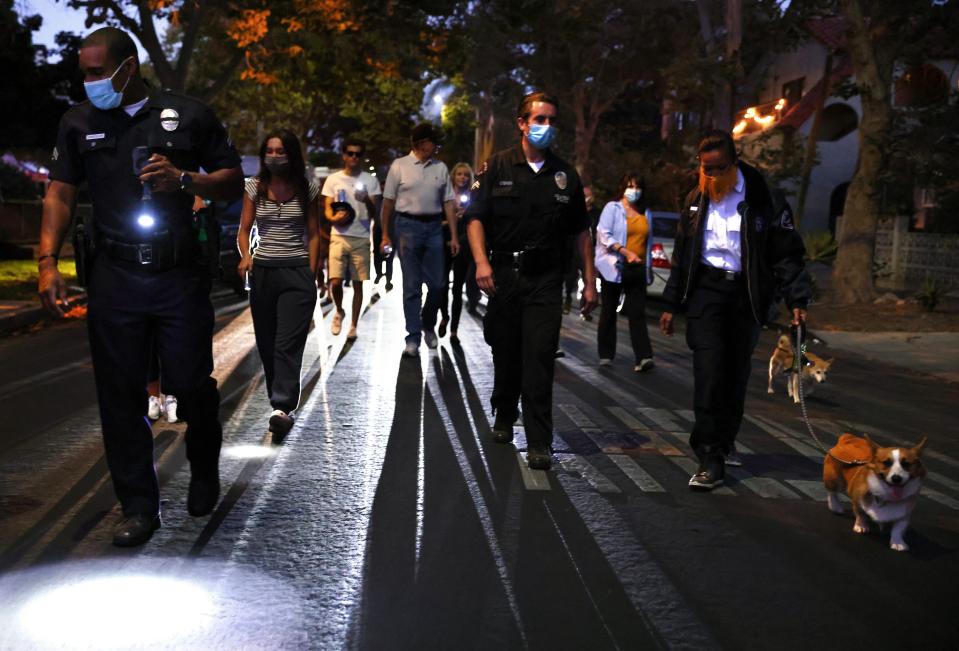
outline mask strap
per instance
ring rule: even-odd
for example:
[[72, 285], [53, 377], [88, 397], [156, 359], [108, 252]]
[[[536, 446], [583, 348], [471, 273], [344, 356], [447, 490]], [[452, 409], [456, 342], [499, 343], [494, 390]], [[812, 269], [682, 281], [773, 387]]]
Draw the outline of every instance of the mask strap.
[[[112, 81], [115, 76], [126, 63], [134, 57], [130, 56], [123, 61], [121, 63], [110, 78], [112, 85]], [[123, 86], [118, 92], [123, 93], [125, 89], [129, 83], [132, 79], [133, 74], [131, 73]]]

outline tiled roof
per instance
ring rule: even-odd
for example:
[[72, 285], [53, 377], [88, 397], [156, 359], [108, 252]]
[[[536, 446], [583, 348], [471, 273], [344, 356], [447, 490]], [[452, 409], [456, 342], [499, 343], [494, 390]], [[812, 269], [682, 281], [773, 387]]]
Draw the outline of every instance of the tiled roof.
[[844, 18], [837, 16], [812, 19], [806, 21], [805, 27], [811, 35], [832, 50], [843, 49], [845, 41], [845, 23]]

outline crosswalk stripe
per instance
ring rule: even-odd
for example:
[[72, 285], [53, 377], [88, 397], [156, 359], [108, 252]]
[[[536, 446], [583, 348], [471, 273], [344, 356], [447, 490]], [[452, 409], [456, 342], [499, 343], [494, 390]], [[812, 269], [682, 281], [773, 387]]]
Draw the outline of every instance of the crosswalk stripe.
[[[822, 482], [818, 480], [809, 480], [787, 479], [786, 482], [811, 498], [816, 501], [823, 502], [827, 501], [827, 492]], [[843, 493], [839, 493], [839, 499], [846, 503], [850, 502], [848, 496]]]
[[536, 470], [531, 470], [528, 465], [521, 452], [517, 449], [515, 452], [519, 467], [522, 480], [526, 489], [530, 491], [548, 491], [551, 489], [546, 471]]
[[[678, 466], [690, 476], [694, 475], [698, 470], [698, 464], [694, 461], [686, 457], [678, 457], [673, 456], [669, 457], [666, 457]], [[712, 490], [713, 493], [736, 496], [737, 494], [728, 487], [723, 486]]]
[[794, 449], [802, 455], [822, 465], [824, 454], [809, 445], [794, 437], [788, 432], [783, 430], [777, 425], [760, 416], [753, 416], [746, 413], [745, 419], [786, 445]]
[[673, 418], [669, 410], [645, 407], [637, 409], [641, 414], [651, 420], [658, 426], [667, 431], [672, 432], [679, 432], [684, 430]]
[[959, 501], [940, 492], [923, 485], [920, 494], [921, 495], [940, 503], [954, 510], [959, 510]]
[[[755, 451], [750, 447], [742, 443], [737, 439], [735, 443], [735, 447], [737, 452], [750, 455], [755, 454]], [[670, 435], [678, 439], [687, 445], [691, 435], [686, 432], [670, 432]]]
[[633, 416], [624, 408], [617, 406], [608, 406], [607, 410], [633, 431], [640, 433], [649, 440], [640, 444], [640, 449], [650, 450], [654, 450], [666, 456], [682, 456], [684, 453], [668, 442], [657, 432], [648, 428], [640, 421]]
[[959, 483], [937, 472], [927, 470], [927, 479], [930, 479], [939, 484], [941, 484], [951, 489], [951, 490], [959, 492]]
[[640, 466], [636, 460], [626, 455], [620, 454], [607, 454], [608, 458], [619, 467], [622, 472], [640, 488], [643, 492], [665, 492], [665, 489], [644, 469]]
[[766, 498], [797, 499], [799, 496], [794, 492], [778, 481], [772, 478], [766, 477], [757, 477], [742, 468], [731, 467], [727, 467], [726, 472], [734, 477], [742, 484], [761, 497]]
[[580, 455], [574, 454], [555, 454], [562, 466], [568, 471], [577, 473], [591, 485], [596, 490], [601, 493], [621, 493], [621, 490], [611, 481], [584, 458]]
[[674, 412], [685, 420], [689, 422], [695, 422], [695, 415], [693, 410], [685, 409], [678, 409]]
[[606, 432], [595, 424], [586, 414], [575, 405], [567, 404], [558, 404], [558, 406], [570, 419], [598, 448], [604, 452], [620, 452], [625, 441], [615, 435]]

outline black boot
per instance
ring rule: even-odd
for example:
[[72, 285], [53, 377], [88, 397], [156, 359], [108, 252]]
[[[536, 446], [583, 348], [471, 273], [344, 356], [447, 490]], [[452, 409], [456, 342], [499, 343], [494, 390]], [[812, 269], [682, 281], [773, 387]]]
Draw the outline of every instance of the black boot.
[[514, 437], [513, 426], [517, 417], [508, 418], [503, 416], [502, 412], [498, 412], [495, 419], [492, 429], [493, 439], [496, 443], [505, 444], [512, 442]]

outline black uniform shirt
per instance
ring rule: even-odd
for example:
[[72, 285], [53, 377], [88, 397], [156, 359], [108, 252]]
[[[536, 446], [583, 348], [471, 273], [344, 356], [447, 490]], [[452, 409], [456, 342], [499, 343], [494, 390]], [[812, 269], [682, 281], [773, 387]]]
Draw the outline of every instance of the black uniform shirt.
[[470, 203], [466, 211], [465, 220], [479, 219], [483, 223], [488, 249], [497, 253], [533, 249], [563, 251], [567, 236], [580, 233], [590, 226], [582, 184], [575, 168], [547, 150], [544, 163], [539, 172], [533, 172], [520, 145], [495, 153], [488, 162], [486, 171], [479, 176], [472, 189]]
[[[99, 235], [130, 242], [143, 241], [143, 233], [135, 222], [141, 211], [142, 185], [134, 172], [133, 153], [135, 147], [144, 146], [169, 158], [174, 166], [185, 171], [198, 171], [201, 167], [207, 172], [239, 166], [241, 162], [223, 127], [211, 109], [198, 100], [166, 91], [151, 92], [145, 105], [131, 117], [122, 108], [99, 110], [86, 101], [72, 108], [61, 118], [49, 179], [75, 185], [87, 180], [93, 206], [94, 226]], [[191, 224], [193, 195], [182, 191], [153, 193], [151, 212], [161, 227], [165, 225], [174, 231], [180, 231]]]

